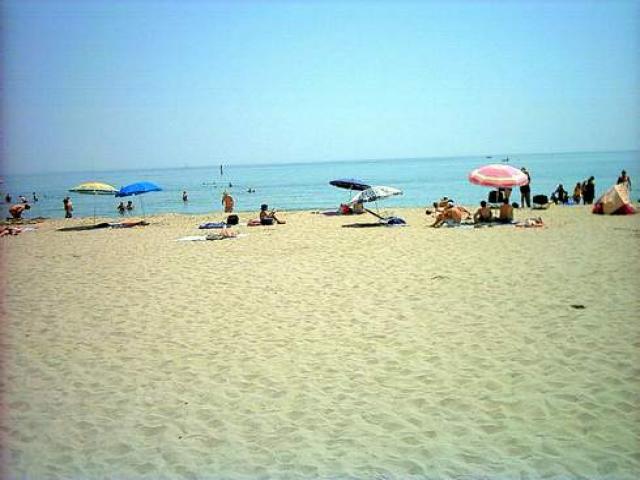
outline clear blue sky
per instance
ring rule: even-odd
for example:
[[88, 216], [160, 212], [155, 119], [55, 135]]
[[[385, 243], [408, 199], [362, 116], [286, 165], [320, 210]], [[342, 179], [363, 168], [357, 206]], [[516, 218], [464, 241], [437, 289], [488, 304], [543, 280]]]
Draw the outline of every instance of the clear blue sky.
[[203, 1], [12, 1], [5, 1], [2, 8], [3, 53], [1, 67], [4, 156], [3, 167], [6, 173], [256, 163], [602, 150], [640, 149], [640, 1], [602, 1], [430, 2], [356, 1], [335, 2]]

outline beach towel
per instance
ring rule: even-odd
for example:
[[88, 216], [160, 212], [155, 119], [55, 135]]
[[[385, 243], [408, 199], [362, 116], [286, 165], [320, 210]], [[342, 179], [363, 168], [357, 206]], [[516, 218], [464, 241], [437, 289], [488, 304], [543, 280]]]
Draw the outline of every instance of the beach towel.
[[238, 234], [234, 237], [224, 236], [222, 234], [214, 233], [213, 234], [205, 235], [187, 236], [176, 239], [175, 241], [185, 242], [186, 241], [207, 241], [216, 240], [231, 239], [235, 239], [247, 236], [249, 234]]
[[201, 229], [219, 229], [226, 228], [227, 224], [224, 222], [207, 222], [200, 224], [198, 228]]
[[137, 226], [147, 226], [150, 224], [149, 223], [143, 220], [128, 220], [128, 221], [109, 223], [108, 226], [112, 228], [129, 228]]
[[61, 231], [65, 232], [70, 231], [80, 231], [100, 229], [110, 228], [110, 223], [106, 222], [90, 225], [81, 225], [77, 226], [65, 227], [57, 229], [57, 231]]

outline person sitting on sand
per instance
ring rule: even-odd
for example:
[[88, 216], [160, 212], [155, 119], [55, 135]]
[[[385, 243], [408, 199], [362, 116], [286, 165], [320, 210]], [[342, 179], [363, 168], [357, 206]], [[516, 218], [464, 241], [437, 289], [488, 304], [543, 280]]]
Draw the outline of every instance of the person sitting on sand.
[[564, 189], [562, 184], [559, 184], [555, 191], [553, 192], [551, 196], [551, 200], [557, 205], [559, 203], [565, 204], [568, 203], [568, 192]]
[[359, 201], [359, 202], [354, 203], [352, 207], [352, 213], [355, 214], [363, 214], [365, 211], [363, 202]]
[[435, 222], [431, 226], [434, 228], [438, 228], [445, 224], [453, 226], [454, 225], [460, 225], [464, 217], [468, 218], [471, 214], [467, 209], [461, 206], [456, 206], [455, 207], [453, 203], [449, 203], [445, 209], [437, 215]]
[[[487, 223], [492, 221], [493, 215], [491, 210], [488, 206], [486, 201], [480, 201], [480, 207], [473, 216], [474, 223]], [[506, 198], [502, 201], [508, 201]]]
[[29, 204], [24, 204], [20, 203], [22, 204], [16, 204], [12, 205], [9, 209], [9, 213], [10, 213], [12, 218], [15, 219], [20, 219], [22, 218], [22, 214], [25, 210], [29, 210], [31, 208]]
[[513, 206], [509, 202], [508, 198], [505, 198], [499, 210], [499, 216], [497, 221], [503, 223], [510, 223], [513, 221], [514, 215], [513, 216], [514, 211]]
[[274, 221], [279, 224], [287, 223], [279, 219], [275, 216], [276, 212], [274, 211], [268, 212], [268, 205], [262, 203], [259, 216], [260, 222], [263, 225], [272, 225]]

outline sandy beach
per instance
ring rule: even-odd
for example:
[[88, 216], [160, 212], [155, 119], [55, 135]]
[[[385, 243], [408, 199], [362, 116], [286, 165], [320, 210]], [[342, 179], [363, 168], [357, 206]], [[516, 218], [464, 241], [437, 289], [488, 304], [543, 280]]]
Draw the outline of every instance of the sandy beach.
[[545, 228], [431, 228], [422, 208], [396, 210], [410, 225], [402, 228], [342, 228], [349, 223], [375, 221], [370, 215], [328, 217], [310, 212], [285, 212], [286, 225], [248, 228], [245, 222], [257, 214], [241, 213], [240, 238], [217, 241], [176, 242], [181, 237], [211, 233], [196, 229], [200, 222], [220, 220], [220, 214], [200, 216], [169, 215], [149, 218], [149, 227], [59, 233], [59, 227], [92, 223], [92, 219], [49, 220], [15, 237], [1, 238], [5, 298], [2, 331], [4, 374], [2, 431], [6, 444], [5, 478], [409, 478], [587, 478], [632, 479], [640, 476], [640, 335], [638, 290], [640, 275], [640, 216], [597, 216], [580, 206], [518, 211], [517, 218], [543, 216]]

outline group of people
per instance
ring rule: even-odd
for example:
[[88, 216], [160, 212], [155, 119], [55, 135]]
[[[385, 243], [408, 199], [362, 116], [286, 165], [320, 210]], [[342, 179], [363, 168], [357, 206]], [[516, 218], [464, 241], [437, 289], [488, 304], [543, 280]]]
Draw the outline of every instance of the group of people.
[[[10, 193], [6, 193], [5, 198], [5, 202], [7, 203], [11, 203], [13, 199], [13, 198]], [[26, 204], [30, 201], [23, 195], [20, 195], [19, 198], [20, 203]], [[38, 202], [39, 200], [38, 196], [37, 196], [36, 192], [32, 192], [33, 203], [34, 202]]]
[[559, 184], [550, 196], [550, 200], [555, 204], [568, 204], [571, 200], [575, 205], [580, 204], [581, 200], [584, 205], [589, 205], [593, 203], [595, 196], [595, 178], [592, 176], [582, 182], [577, 182], [570, 198], [569, 193], [565, 190], [563, 184]]
[[[463, 220], [472, 219], [474, 224], [481, 224], [494, 222], [503, 223], [512, 223], [514, 219], [514, 208], [509, 202], [509, 198], [504, 198], [498, 212], [498, 216], [494, 216], [493, 212], [486, 201], [480, 201], [480, 207], [473, 214], [463, 206], [457, 205], [446, 197], [434, 203], [436, 214], [435, 222], [431, 226], [437, 229], [443, 225], [455, 226], [461, 224]], [[431, 210], [427, 210], [426, 214], [432, 214]]]
[[132, 211], [134, 208], [133, 202], [130, 199], [125, 206], [124, 202], [120, 202], [118, 206], [117, 205], [117, 209], [120, 215], [124, 215], [126, 211]]

